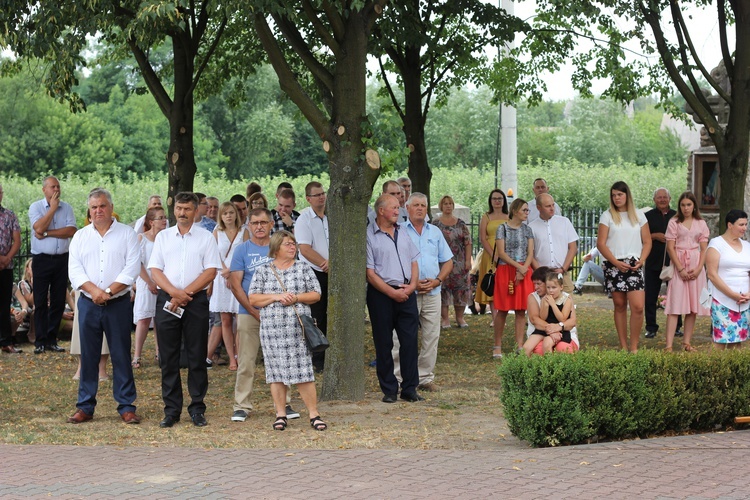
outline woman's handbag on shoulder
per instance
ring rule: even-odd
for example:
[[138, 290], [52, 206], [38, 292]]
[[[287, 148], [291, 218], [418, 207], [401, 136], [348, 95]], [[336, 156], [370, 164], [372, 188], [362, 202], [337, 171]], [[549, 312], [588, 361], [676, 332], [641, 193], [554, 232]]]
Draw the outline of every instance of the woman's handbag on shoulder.
[[664, 265], [666, 261], [667, 250], [665, 250], [663, 261], [663, 266], [659, 276], [660, 281], [667, 281], [671, 280], [674, 276], [674, 265], [671, 261], [669, 265]]
[[661, 281], [668, 281], [673, 278], [674, 274], [674, 267], [672, 263], [668, 265], [663, 267], [660, 273], [659, 277]]
[[481, 290], [488, 296], [491, 297], [494, 295], [495, 283], [495, 270], [494, 268], [496, 265], [495, 257], [496, 245], [493, 249], [491, 261], [491, 267], [484, 276], [480, 285]]
[[[297, 316], [303, 332], [303, 338], [305, 339], [308, 349], [312, 353], [317, 353], [325, 351], [330, 345], [326, 337], [317, 326], [315, 319], [308, 315], [300, 315], [296, 308], [296, 305], [292, 305]], [[272, 264], [269, 265], [271, 269], [284, 292], [287, 291], [277, 272]]]
[[300, 322], [307, 345], [310, 352], [315, 353], [324, 352], [330, 345], [328, 340], [317, 326], [315, 319], [307, 315], [297, 313], [295, 306], [295, 311]]

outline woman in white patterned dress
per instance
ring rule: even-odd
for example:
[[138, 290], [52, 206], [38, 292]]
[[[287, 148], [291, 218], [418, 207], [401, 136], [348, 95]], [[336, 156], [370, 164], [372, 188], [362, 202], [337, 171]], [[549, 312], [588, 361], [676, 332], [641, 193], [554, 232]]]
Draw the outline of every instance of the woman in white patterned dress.
[[[156, 207], [148, 210], [145, 217], [143, 226], [144, 232], [138, 235], [140, 250], [141, 271], [136, 280], [136, 294], [134, 304], [133, 321], [136, 326], [135, 331], [135, 350], [132, 362], [133, 368], [139, 368], [141, 364], [142, 349], [155, 313], [157, 288], [156, 284], [151, 278], [151, 273], [146, 267], [150, 258], [156, 236], [161, 231], [167, 227], [167, 218], [163, 208]], [[156, 357], [158, 360], [158, 344], [156, 344], [156, 329], [154, 325], [154, 335], [156, 350]]]
[[230, 360], [229, 369], [236, 372], [238, 366], [235, 354], [233, 327], [233, 320], [239, 305], [231, 290], [229, 281], [231, 261], [235, 249], [243, 242], [249, 239], [249, 233], [242, 227], [238, 212], [233, 203], [225, 202], [219, 207], [219, 219], [216, 228], [213, 233], [217, 241], [222, 267], [213, 282], [210, 296], [209, 309], [211, 313], [221, 313], [221, 325], [212, 329], [208, 344], [208, 351], [209, 355], [213, 353], [222, 338]]
[[289, 231], [278, 231], [271, 237], [268, 256], [274, 259], [269, 265], [257, 268], [250, 285], [248, 301], [260, 309], [260, 334], [266, 373], [266, 380], [271, 386], [271, 392], [276, 412], [276, 419], [273, 425], [274, 430], [283, 430], [287, 427], [286, 404], [287, 385], [297, 384], [298, 390], [309, 413], [311, 428], [321, 431], [328, 427], [320, 417], [317, 408], [317, 398], [311, 354], [308, 350], [297, 314], [311, 314], [309, 305], [319, 301], [321, 290], [317, 278], [309, 265], [296, 259], [297, 246], [294, 237]]

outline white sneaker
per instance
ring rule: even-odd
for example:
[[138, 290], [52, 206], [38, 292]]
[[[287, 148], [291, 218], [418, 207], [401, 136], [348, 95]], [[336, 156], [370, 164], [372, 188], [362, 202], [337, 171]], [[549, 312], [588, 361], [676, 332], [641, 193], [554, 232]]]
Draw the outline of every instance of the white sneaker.
[[236, 422], [243, 422], [245, 421], [247, 417], [247, 413], [243, 410], [235, 410], [231, 418], [231, 421]]
[[292, 405], [287, 404], [286, 407], [286, 415], [288, 419], [295, 419], [300, 418], [300, 414], [294, 410], [291, 406]]

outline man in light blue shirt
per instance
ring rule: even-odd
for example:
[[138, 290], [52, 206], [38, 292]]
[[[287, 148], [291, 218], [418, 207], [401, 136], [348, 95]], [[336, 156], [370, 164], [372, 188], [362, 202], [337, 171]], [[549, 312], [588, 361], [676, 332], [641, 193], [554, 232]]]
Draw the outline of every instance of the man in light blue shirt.
[[[421, 347], [418, 360], [419, 382], [418, 389], [430, 392], [438, 391], [438, 387], [434, 382], [434, 368], [436, 363], [440, 330], [441, 296], [440, 292], [442, 283], [451, 273], [453, 266], [452, 260], [453, 254], [440, 229], [426, 222], [428, 206], [426, 195], [419, 193], [412, 193], [406, 204], [409, 218], [403, 226], [412, 241], [419, 251], [418, 265], [419, 269], [419, 279], [417, 287], [417, 304], [421, 334]], [[399, 341], [394, 335], [394, 344], [393, 353], [396, 377], [400, 379], [400, 369], [398, 357]]]
[[29, 210], [29, 219], [33, 230], [31, 238], [32, 270], [34, 281], [34, 317], [36, 338], [34, 354], [41, 354], [46, 351], [65, 352], [57, 343], [57, 334], [65, 307], [68, 282], [68, 252], [71, 238], [77, 230], [75, 218], [71, 205], [60, 200], [61, 193], [59, 180], [53, 176], [44, 178], [43, 187], [44, 199], [32, 203]]

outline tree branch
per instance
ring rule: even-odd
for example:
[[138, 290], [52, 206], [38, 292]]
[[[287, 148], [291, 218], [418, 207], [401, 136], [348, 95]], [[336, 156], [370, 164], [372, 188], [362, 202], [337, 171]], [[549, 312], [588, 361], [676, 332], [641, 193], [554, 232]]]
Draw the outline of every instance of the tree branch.
[[193, 93], [200, 79], [202, 74], [207, 66], [210, 59], [219, 43], [227, 24], [227, 18], [224, 17], [211, 45], [202, 60], [192, 80], [191, 85], [187, 92], [186, 96], [192, 96]]
[[644, 6], [642, 2], [638, 2], [637, 7], [652, 30], [663, 65], [672, 80], [689, 105], [699, 117], [708, 130], [717, 148], [723, 147], [724, 141], [719, 124], [708, 103], [700, 90], [696, 92], [692, 91], [677, 68], [662, 31], [658, 14], [654, 14]]
[[331, 2], [326, 0], [322, 5], [325, 13], [331, 25], [331, 30], [336, 40], [341, 40], [345, 36], [346, 30], [345, 24], [341, 16], [335, 7], [332, 6]]
[[190, 8], [189, 19], [190, 19], [191, 31], [194, 34], [196, 30], [196, 18], [195, 11], [196, 13], [195, 6], [195, 2], [194, 0], [190, 0], [189, 4]]
[[[683, 63], [685, 65], [692, 83], [694, 79], [687, 63], [688, 59], [684, 48], [686, 44], [693, 59], [700, 72], [721, 98], [725, 100], [728, 104], [731, 104], [731, 96], [726, 92], [720, 86], [707, 70], [701, 61], [698, 56], [684, 20], [684, 18], [677, 2], [672, 2], [671, 9], [676, 33], [680, 42], [680, 53], [682, 57]], [[685, 44], [682, 41], [683, 35]]]
[[733, 81], [734, 75], [734, 64], [732, 60], [732, 55], [729, 49], [728, 44], [726, 28], [727, 24], [725, 0], [717, 0], [717, 4], [719, 27], [720, 43], [722, 56], [730, 81]]
[[141, 70], [142, 75], [150, 91], [154, 97], [160, 109], [166, 118], [170, 119], [173, 102], [164, 88], [160, 80], [142, 49], [138, 46], [136, 41], [131, 36], [127, 41], [133, 55]]
[[278, 77], [280, 87], [298, 107], [304, 116], [311, 124], [320, 137], [324, 139], [331, 135], [330, 122], [327, 116], [323, 113], [306, 93], [300, 84], [287, 62], [282, 51], [265, 18], [262, 13], [255, 13], [254, 18], [254, 26], [259, 39], [265, 50], [270, 62]]
[[290, 22], [288, 18], [277, 14], [272, 15], [278, 27], [291, 47], [314, 76], [327, 88], [329, 92], [333, 92], [333, 77], [326, 67], [318, 61], [301, 35], [294, 24]]
[[400, 117], [403, 123], [405, 119], [405, 115], [399, 103], [391, 85], [389, 81], [381, 58], [379, 56], [378, 60], [382, 77], [389, 95], [391, 99], [393, 105]]

